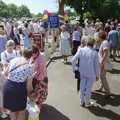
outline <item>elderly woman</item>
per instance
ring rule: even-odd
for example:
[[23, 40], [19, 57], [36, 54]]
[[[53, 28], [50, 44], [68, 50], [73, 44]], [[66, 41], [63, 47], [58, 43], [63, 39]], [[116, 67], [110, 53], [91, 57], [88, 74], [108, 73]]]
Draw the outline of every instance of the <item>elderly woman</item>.
[[61, 28], [62, 31], [60, 35], [60, 41], [61, 39], [60, 44], [60, 49], [61, 53], [64, 58], [64, 61], [67, 62], [67, 56], [70, 55], [71, 51], [69, 39], [70, 39], [70, 34], [66, 31], [66, 27], [64, 24]]
[[9, 63], [10, 61], [11, 60], [16, 57], [20, 57], [20, 53], [14, 50], [14, 48], [15, 44], [13, 40], [9, 40], [8, 42], [7, 40], [6, 46], [6, 50], [1, 53], [1, 61], [7, 63], [5, 62]]
[[33, 68], [31, 64], [29, 64], [29, 60], [30, 60], [32, 53], [31, 55], [31, 50], [24, 50], [23, 55], [25, 57], [20, 57], [13, 59], [10, 63], [9, 69], [8, 72], [8, 79], [4, 87], [3, 93], [4, 95], [4, 108], [5, 108], [11, 111], [10, 118], [11, 116], [11, 120], [25, 120], [25, 112], [27, 101], [27, 93], [26, 84], [26, 80], [30, 80], [27, 78], [31, 78], [30, 77], [33, 73]]

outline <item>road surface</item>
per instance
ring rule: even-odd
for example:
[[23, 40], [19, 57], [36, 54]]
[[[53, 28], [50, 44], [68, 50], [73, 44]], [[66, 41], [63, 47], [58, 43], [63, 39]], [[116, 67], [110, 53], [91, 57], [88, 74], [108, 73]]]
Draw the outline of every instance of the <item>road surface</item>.
[[107, 77], [111, 90], [114, 94], [113, 99], [106, 99], [104, 95], [104, 93], [97, 92], [94, 90], [99, 88], [99, 83], [101, 82], [96, 82], [93, 88], [93, 93], [92, 97], [95, 102], [95, 107], [91, 108], [92, 109], [87, 109], [80, 107], [80, 96], [77, 92], [76, 87], [77, 82], [76, 81], [74, 78], [74, 74], [72, 72], [72, 68], [70, 64], [66, 65], [62, 62], [64, 61], [60, 59], [61, 60], [56, 60], [51, 63], [48, 68], [49, 84], [49, 93], [48, 98], [41, 111], [40, 118], [40, 120], [120, 120], [120, 63], [113, 63], [114, 66], [114, 70], [112, 72], [107, 74]]

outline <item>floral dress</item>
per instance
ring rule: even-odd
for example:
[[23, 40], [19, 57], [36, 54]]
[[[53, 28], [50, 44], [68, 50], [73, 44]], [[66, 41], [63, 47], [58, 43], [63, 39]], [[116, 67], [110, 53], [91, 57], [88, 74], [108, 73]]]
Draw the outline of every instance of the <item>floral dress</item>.
[[39, 55], [36, 59], [34, 63], [34, 68], [36, 73], [35, 77], [37, 81], [37, 83], [35, 87], [36, 98], [35, 101], [39, 106], [40, 108], [42, 104], [47, 98], [48, 90], [48, 85], [47, 70], [45, 60], [43, 55]]

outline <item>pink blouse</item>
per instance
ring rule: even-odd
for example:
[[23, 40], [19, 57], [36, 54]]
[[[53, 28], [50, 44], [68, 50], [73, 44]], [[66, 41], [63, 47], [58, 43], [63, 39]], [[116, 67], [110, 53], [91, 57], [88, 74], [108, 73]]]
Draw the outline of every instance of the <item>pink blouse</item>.
[[35, 76], [37, 79], [38, 80], [43, 80], [46, 76], [47, 78], [47, 72], [46, 63], [43, 55], [39, 55], [35, 61], [34, 65], [36, 74]]

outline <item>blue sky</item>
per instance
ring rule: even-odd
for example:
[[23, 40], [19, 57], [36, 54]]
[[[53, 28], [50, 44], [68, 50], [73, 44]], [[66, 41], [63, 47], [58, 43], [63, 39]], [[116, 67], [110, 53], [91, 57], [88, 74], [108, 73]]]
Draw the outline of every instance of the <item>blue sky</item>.
[[53, 12], [57, 11], [57, 2], [56, 1], [58, 0], [3, 0], [4, 2], [8, 4], [9, 3], [13, 3], [19, 6], [22, 4], [26, 5], [30, 10], [32, 13], [40, 13], [38, 12], [44, 13], [42, 12], [46, 9], [49, 11]]

